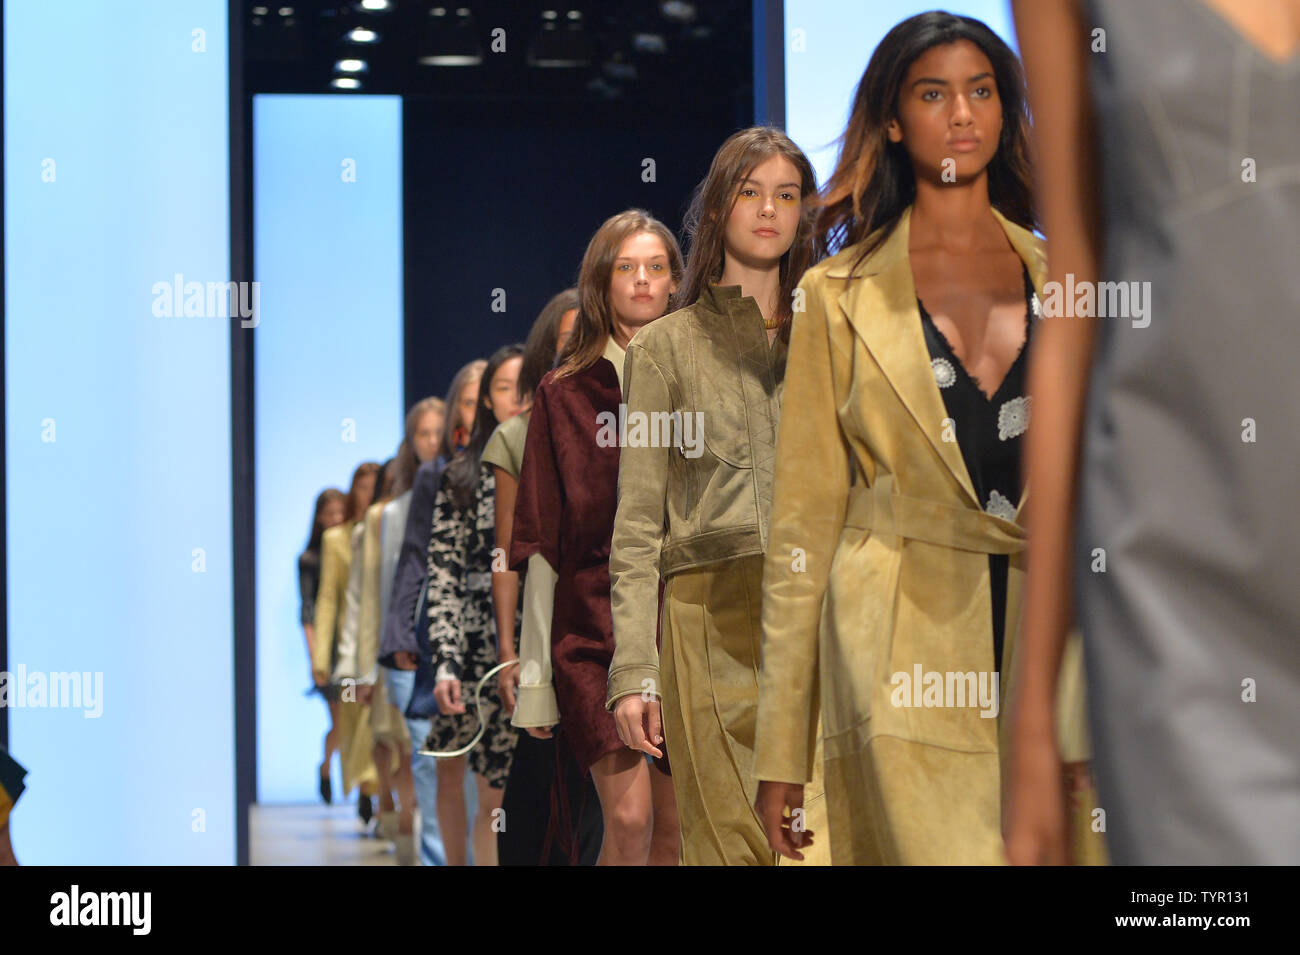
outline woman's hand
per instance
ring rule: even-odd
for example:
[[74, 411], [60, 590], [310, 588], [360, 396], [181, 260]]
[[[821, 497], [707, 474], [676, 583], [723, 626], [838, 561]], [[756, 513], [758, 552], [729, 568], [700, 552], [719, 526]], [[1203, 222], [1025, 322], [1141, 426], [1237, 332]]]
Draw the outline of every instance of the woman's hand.
[[661, 707], [659, 700], [651, 698], [647, 703], [636, 693], [617, 700], [614, 711], [615, 723], [621, 741], [630, 748], [646, 753], [656, 758], [663, 758], [663, 752], [654, 745], [663, 743]]
[[397, 669], [406, 671], [418, 669], [418, 657], [416, 653], [407, 651], [399, 651], [394, 654], [394, 661]]
[[328, 675], [326, 671], [320, 670], [313, 670], [312, 676], [314, 684], [318, 687], [325, 687], [328, 682]]
[[1064, 865], [1068, 863], [1065, 780], [1063, 768], [1054, 737], [1048, 733], [1028, 738], [1021, 736], [1015, 740], [1009, 783], [1007, 814], [1004, 836], [1007, 859], [1012, 865]]
[[536, 739], [544, 740], [553, 738], [553, 725], [542, 727], [526, 727], [525, 730], [530, 736]]
[[373, 684], [359, 684], [356, 689], [356, 696], [357, 702], [363, 705], [368, 705], [372, 704], [375, 686]]
[[506, 714], [513, 715], [517, 701], [516, 691], [520, 681], [520, 668], [516, 661], [516, 666], [509, 666], [499, 672], [497, 676], [497, 684], [499, 697]]
[[[767, 781], [760, 781], [754, 806], [767, 837], [770, 848], [782, 856], [800, 862], [805, 858], [799, 849], [813, 845], [814, 832], [805, 828], [803, 811], [804, 784]], [[787, 808], [791, 811], [789, 816], [784, 815]]]
[[456, 679], [447, 679], [436, 682], [434, 694], [439, 710], [443, 714], [462, 714], [466, 712], [466, 708], [462, 700], [461, 692], [462, 692], [461, 682]]

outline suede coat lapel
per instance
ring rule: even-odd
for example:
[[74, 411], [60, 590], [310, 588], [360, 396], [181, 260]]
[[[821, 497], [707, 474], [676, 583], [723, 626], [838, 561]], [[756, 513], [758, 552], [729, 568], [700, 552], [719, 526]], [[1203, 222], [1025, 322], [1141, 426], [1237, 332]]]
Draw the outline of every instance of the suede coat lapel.
[[[840, 308], [957, 484], [964, 502], [982, 510], [957, 442], [942, 440], [942, 424], [948, 415], [929, 362], [908, 253], [911, 207], [907, 209], [887, 241], [855, 269], [851, 259], [830, 269], [827, 277], [849, 279], [845, 291], [837, 298]], [[1027, 230], [1009, 221], [994, 209], [994, 214], [1029, 273], [1033, 286], [1041, 298], [1046, 275], [1046, 263], [1040, 240]], [[1018, 524], [1028, 491], [1027, 486], [1017, 509]]]

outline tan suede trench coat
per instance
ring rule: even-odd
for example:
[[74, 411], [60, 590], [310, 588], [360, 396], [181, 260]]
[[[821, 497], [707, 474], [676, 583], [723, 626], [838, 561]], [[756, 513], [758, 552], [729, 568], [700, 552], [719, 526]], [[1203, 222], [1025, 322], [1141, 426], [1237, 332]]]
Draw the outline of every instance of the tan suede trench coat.
[[[327, 529], [322, 536], [322, 574], [315, 615], [315, 644], [313, 650], [313, 670], [329, 672], [336, 687], [345, 679], [356, 679], [356, 655], [355, 618], [350, 626], [347, 617], [356, 617], [355, 602], [347, 594], [356, 569], [359, 580], [361, 551], [357, 537], [363, 526], [355, 520]], [[338, 722], [340, 759], [345, 793], [360, 785], [374, 782], [376, 778], [371, 752], [373, 744], [366, 707], [357, 701], [353, 687], [339, 698]]]
[[[801, 282], [807, 311], [795, 317], [788, 361], [763, 588], [764, 655], [755, 764], [758, 779], [801, 783], [811, 779], [818, 706], [822, 715], [830, 844], [833, 864], [994, 864], [1001, 863], [999, 729], [1006, 700], [1005, 680], [993, 691], [993, 650], [988, 553], [1010, 554], [1004, 673], [1012, 669], [1024, 571], [1023, 495], [1014, 522], [987, 514], [977, 499], [957, 442], [945, 439], [945, 409], [924, 339], [908, 253], [910, 208], [885, 243], [854, 269], [860, 245], [848, 248], [811, 269]], [[1043, 241], [997, 215], [1041, 298], [1046, 269]], [[923, 703], [917, 676], [936, 672], [953, 691]], [[983, 677], [998, 708], [980, 705], [974, 685]], [[956, 706], [958, 684], [973, 697]]]

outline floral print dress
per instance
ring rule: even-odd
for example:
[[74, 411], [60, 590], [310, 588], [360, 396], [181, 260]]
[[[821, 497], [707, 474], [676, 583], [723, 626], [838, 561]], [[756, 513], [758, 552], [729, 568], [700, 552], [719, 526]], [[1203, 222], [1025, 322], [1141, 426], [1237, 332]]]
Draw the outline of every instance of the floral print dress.
[[[427, 612], [432, 663], [438, 679], [455, 678], [461, 681], [461, 697], [467, 709], [464, 714], [436, 714], [432, 719], [426, 749], [446, 752], [468, 746], [478, 730], [480, 721], [474, 703], [474, 687], [497, 662], [496, 631], [492, 600], [492, 567], [495, 542], [495, 482], [490, 468], [482, 467], [470, 509], [462, 511], [451, 494], [448, 469], [443, 471], [434, 505], [427, 568], [428, 573]], [[505, 787], [517, 734], [501, 704], [495, 678], [486, 682], [480, 697], [482, 718], [487, 727], [483, 737], [468, 755], [470, 769], [486, 779], [492, 788]], [[522, 614], [516, 613], [516, 629]], [[518, 629], [512, 639], [518, 644]]]
[[[918, 305], [935, 380], [973, 485], [987, 513], [1014, 522], [1023, 487], [1021, 471], [1022, 439], [1028, 428], [1031, 398], [1026, 393], [1027, 364], [1032, 325], [1042, 314], [1028, 271], [1023, 269], [1026, 304], [1025, 341], [996, 393], [990, 399], [962, 364], [918, 297]], [[1009, 558], [1005, 555], [989, 554], [995, 666], [1000, 670], [1004, 639]]]

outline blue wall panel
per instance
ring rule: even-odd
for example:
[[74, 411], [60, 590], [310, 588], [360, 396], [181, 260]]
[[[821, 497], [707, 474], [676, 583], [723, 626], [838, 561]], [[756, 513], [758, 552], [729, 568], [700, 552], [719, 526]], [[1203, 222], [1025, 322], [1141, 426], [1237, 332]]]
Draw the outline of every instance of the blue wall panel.
[[300, 624], [296, 560], [307, 541], [315, 496], [324, 486], [346, 488], [353, 468], [363, 460], [381, 461], [394, 453], [401, 437], [403, 318], [401, 101], [396, 97], [331, 95], [309, 96], [267, 95], [254, 98], [254, 273], [261, 290], [261, 320], [255, 334], [258, 665], [258, 799], [263, 802], [316, 800], [315, 778], [328, 717], [322, 700], [302, 695], [310, 683], [309, 663]]
[[[4, 4], [7, 555], [8, 585], [8, 697], [11, 753], [30, 770], [27, 790], [12, 820], [18, 859], [35, 864], [233, 863], [235, 854], [231, 560], [229, 314], [163, 315], [172, 282], [224, 283], [229, 277], [227, 6], [224, 0], [140, 0], [126, 4], [8, 1]], [[73, 699], [58, 674], [83, 674], [94, 701]], [[33, 691], [54, 681], [66, 706], [34, 705]]]

